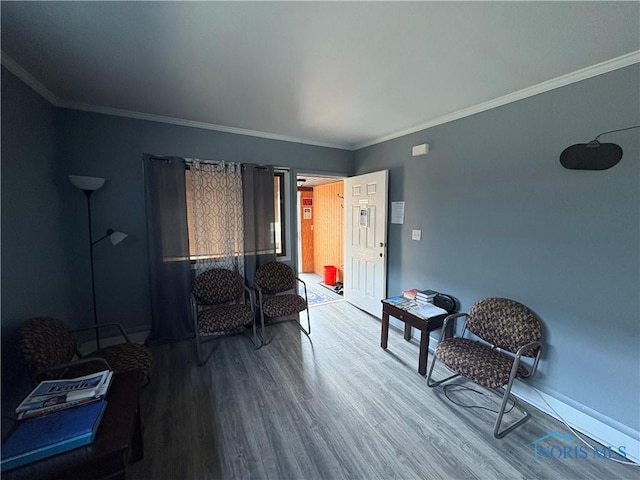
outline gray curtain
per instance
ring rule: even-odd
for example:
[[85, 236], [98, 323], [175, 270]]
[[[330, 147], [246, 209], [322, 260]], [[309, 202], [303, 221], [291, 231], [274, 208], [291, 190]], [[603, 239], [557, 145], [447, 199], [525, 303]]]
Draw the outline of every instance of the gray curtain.
[[242, 171], [244, 230], [245, 278], [247, 285], [254, 286], [255, 272], [260, 265], [276, 260], [274, 232], [275, 215], [274, 208], [274, 166], [260, 166], [252, 164], [243, 164]]
[[184, 159], [177, 157], [159, 157], [145, 154], [143, 159], [145, 182], [147, 229], [149, 256], [149, 269], [152, 321], [152, 327], [148, 342], [166, 343], [182, 340], [193, 337], [193, 327], [190, 314], [190, 303], [189, 299], [192, 279], [190, 262], [186, 208], [185, 181], [185, 166]]

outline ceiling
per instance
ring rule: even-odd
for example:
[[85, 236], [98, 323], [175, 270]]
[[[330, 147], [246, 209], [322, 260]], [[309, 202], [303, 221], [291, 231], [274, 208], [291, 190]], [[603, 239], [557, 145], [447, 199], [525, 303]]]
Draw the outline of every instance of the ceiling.
[[1, 7], [1, 63], [58, 106], [348, 149], [356, 149], [480, 111], [640, 61], [640, 2], [141, 2], [2, 2]]

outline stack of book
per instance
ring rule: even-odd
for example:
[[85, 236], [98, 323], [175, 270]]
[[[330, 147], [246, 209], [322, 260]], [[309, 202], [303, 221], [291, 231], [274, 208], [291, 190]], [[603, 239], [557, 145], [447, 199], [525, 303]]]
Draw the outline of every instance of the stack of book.
[[112, 371], [103, 371], [82, 377], [41, 382], [20, 404], [16, 409], [18, 420], [16, 427], [4, 443], [0, 451], [0, 471], [4, 472], [14, 468], [89, 444], [93, 441], [107, 403], [104, 398], [111, 382]]
[[418, 304], [422, 304], [433, 303], [433, 301], [438, 292], [431, 290], [426, 290], [422, 291], [418, 291], [416, 295], [415, 299]]
[[433, 299], [434, 299], [438, 292], [431, 290], [420, 290], [415, 288], [413, 289], [405, 290], [402, 295], [405, 299], [409, 300], [414, 301], [419, 304], [433, 303]]

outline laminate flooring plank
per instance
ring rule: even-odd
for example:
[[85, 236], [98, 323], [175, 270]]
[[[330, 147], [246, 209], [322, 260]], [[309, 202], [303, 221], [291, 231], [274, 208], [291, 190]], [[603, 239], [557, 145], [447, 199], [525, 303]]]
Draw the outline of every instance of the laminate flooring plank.
[[[272, 479], [276, 480], [401, 479], [640, 479], [640, 469], [600, 459], [583, 460], [559, 458], [534, 460], [531, 442], [552, 431], [567, 432], [566, 426], [529, 405], [523, 404], [533, 418], [501, 440], [492, 437], [495, 414], [482, 409], [459, 407], [446, 398], [443, 387], [429, 388], [417, 369], [419, 346], [417, 340], [404, 341], [402, 330], [391, 326], [387, 351], [379, 347], [381, 321], [342, 301], [314, 307], [311, 312], [313, 333], [310, 340], [292, 321], [267, 327], [272, 342], [257, 351], [245, 336], [222, 337], [204, 345], [213, 352], [208, 364], [197, 366], [193, 342], [154, 346], [154, 361], [151, 382], [141, 393], [145, 458], [129, 467], [129, 479]], [[449, 388], [448, 396], [463, 404], [497, 409], [499, 397]], [[436, 365], [436, 379], [449, 374], [444, 367]], [[482, 388], [464, 380], [461, 384], [483, 392]], [[507, 422], [518, 418], [516, 412], [504, 416]]]

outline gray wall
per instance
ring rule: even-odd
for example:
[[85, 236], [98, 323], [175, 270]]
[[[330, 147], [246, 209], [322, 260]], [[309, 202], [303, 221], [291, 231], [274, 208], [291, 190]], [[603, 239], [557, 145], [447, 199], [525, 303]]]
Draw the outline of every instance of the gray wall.
[[[291, 193], [295, 193], [295, 171], [300, 168], [346, 176], [353, 173], [353, 152], [139, 120], [55, 108], [3, 68], [2, 74], [2, 310], [3, 394], [16, 391], [15, 379], [25, 375], [10, 375], [15, 365], [21, 366], [15, 346], [17, 324], [25, 319], [39, 314], [60, 317], [71, 327], [78, 327], [92, 322], [86, 198], [67, 179], [68, 174], [106, 177], [106, 184], [92, 195], [93, 230], [95, 239], [109, 228], [127, 232], [130, 236], [115, 248], [106, 241], [95, 246], [95, 271], [98, 314], [100, 322], [119, 322], [131, 331], [149, 329], [150, 317], [142, 154], [147, 153], [276, 165], [292, 168]], [[293, 214], [288, 216], [291, 224], [296, 221]]]
[[[406, 201], [406, 216], [404, 225], [389, 224], [388, 293], [395, 294], [412, 287], [432, 288], [459, 297], [464, 312], [477, 300], [491, 295], [516, 299], [533, 309], [544, 321], [546, 350], [535, 383], [537, 387], [580, 408], [585, 406], [638, 431], [640, 427], [638, 401], [640, 397], [639, 166], [639, 129], [604, 136], [600, 141], [619, 143], [625, 152], [620, 164], [606, 171], [565, 170], [559, 163], [559, 154], [569, 145], [588, 142], [600, 132], [640, 124], [639, 69], [636, 65], [449, 123], [356, 151], [356, 172], [360, 174], [383, 169], [390, 169], [389, 201]], [[411, 157], [411, 146], [429, 142], [430, 154], [422, 157]], [[411, 229], [422, 229], [422, 242], [411, 241]]]
[[73, 311], [73, 300], [70, 285], [70, 270], [67, 264], [63, 218], [66, 214], [63, 208], [56, 162], [56, 145], [55, 110], [50, 104], [2, 67], [2, 117], [1, 128], [2, 140], [1, 213], [2, 217], [1, 240], [2, 267], [1, 271], [2, 381], [3, 386], [12, 385], [18, 388], [2, 388], [2, 397], [21, 395], [28, 387], [23, 366], [18, 357], [16, 329], [21, 321], [32, 316], [48, 316], [69, 317]]
[[[131, 330], [148, 328], [150, 324], [145, 212], [142, 164], [142, 153], [148, 153], [196, 158], [278, 165], [294, 169], [302, 165], [327, 171], [349, 174], [353, 171], [353, 156], [351, 151], [319, 147], [140, 120], [69, 110], [59, 110], [60, 145], [58, 173], [62, 179], [67, 173], [103, 177], [107, 179], [104, 187], [95, 193], [92, 200], [94, 236], [111, 228], [126, 232], [131, 236], [115, 248], [107, 242], [97, 245], [94, 252], [97, 299], [100, 321], [119, 321]], [[67, 215], [66, 228], [71, 255], [68, 260], [71, 266], [72, 280], [75, 284], [79, 318], [81, 312], [90, 312], [90, 276], [86, 257], [75, 254], [85, 248], [86, 232], [85, 204], [83, 195], [70, 184], [63, 185]], [[295, 177], [291, 183], [295, 189]]]
[[[634, 66], [355, 152], [357, 174], [390, 168], [390, 201], [407, 201], [405, 225], [389, 225], [389, 293], [416, 286], [430, 287], [458, 296], [465, 310], [478, 298], [495, 295], [513, 298], [531, 307], [544, 320], [546, 353], [535, 383], [540, 389], [590, 408], [638, 431], [639, 370], [639, 141], [638, 131], [621, 132], [601, 139], [621, 144], [626, 154], [618, 166], [603, 172], [569, 171], [559, 166], [558, 155], [567, 145], [588, 141], [603, 131], [639, 123], [639, 67]], [[34, 314], [59, 316], [73, 326], [91, 321], [85, 197], [65, 179], [69, 173], [107, 177], [107, 183], [93, 197], [94, 233], [113, 227], [132, 235], [115, 249], [104, 243], [96, 250], [96, 274], [100, 320], [121, 322], [133, 329], [150, 325], [141, 154], [150, 153], [275, 164], [300, 170], [349, 175], [353, 173], [352, 152], [54, 108], [2, 68], [2, 368], [3, 400], [12, 390], [6, 382], [21, 377], [14, 341], [16, 325]], [[427, 157], [411, 157], [411, 145], [430, 142], [431, 151]], [[411, 228], [423, 229], [422, 242], [410, 241]]]

